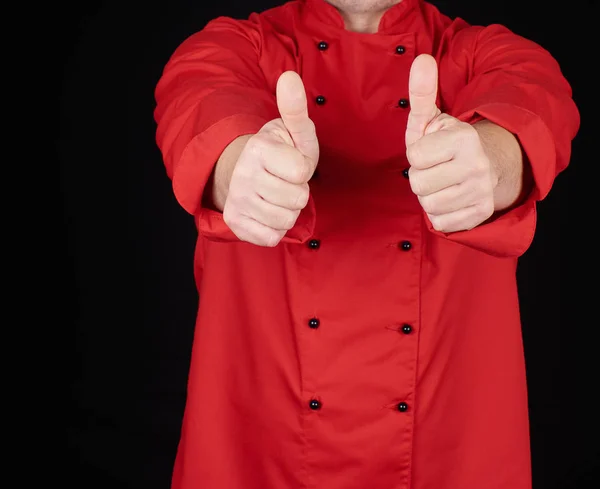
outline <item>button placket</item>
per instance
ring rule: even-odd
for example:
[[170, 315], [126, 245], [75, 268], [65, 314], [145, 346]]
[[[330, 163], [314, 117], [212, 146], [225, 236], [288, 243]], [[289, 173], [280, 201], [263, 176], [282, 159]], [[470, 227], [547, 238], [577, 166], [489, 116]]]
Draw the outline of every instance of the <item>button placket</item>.
[[[322, 52], [326, 52], [329, 48], [329, 44], [326, 40], [322, 40], [317, 43], [317, 49]], [[326, 100], [325, 96], [321, 94], [315, 97], [315, 102], [316, 104], [321, 106], [325, 104]]]
[[[411, 362], [416, 361], [416, 352], [418, 349], [418, 333], [416, 323], [418, 316], [412, 308], [402, 313], [407, 314], [404, 318], [400, 317], [398, 322], [389, 325], [387, 329], [394, 331], [398, 342], [398, 347], [404, 360], [412, 356]], [[405, 268], [409, 262], [411, 267], [420, 257], [420, 250], [415, 246], [420, 242], [419, 235], [423, 236], [420, 229], [418, 235], [409, 229], [405, 239], [398, 240], [395, 244], [396, 253], [403, 252], [401, 261], [410, 260], [402, 266]], [[406, 417], [410, 418], [413, 413], [414, 379], [411, 379], [410, 383], [402, 386], [397, 398], [391, 399], [387, 407]], [[408, 167], [402, 173], [405, 178], [408, 178]], [[413, 422], [409, 420], [408, 423]]]
[[[308, 408], [313, 411], [317, 411], [322, 408], [322, 404], [321, 400], [314, 397], [315, 392], [313, 390], [313, 397], [310, 398], [308, 402]], [[313, 316], [308, 319], [306, 324], [310, 330], [317, 331], [321, 325], [321, 322], [318, 317]], [[321, 246], [321, 240], [312, 237], [306, 244], [307, 247], [310, 251], [315, 252], [319, 250]], [[323, 55], [328, 51], [330, 46], [328, 42], [324, 40], [316, 41], [316, 47]], [[317, 94], [313, 100], [317, 106], [322, 106], [326, 104], [327, 100], [323, 94]], [[317, 169], [312, 175], [311, 180], [318, 178], [319, 174]]]
[[[393, 49], [394, 55], [400, 58], [404, 58], [402, 62], [410, 61], [406, 56], [410, 49], [401, 40], [400, 43], [396, 45]], [[395, 107], [406, 109], [410, 107], [409, 99], [406, 97], [401, 97], [395, 105]], [[406, 179], [409, 175], [405, 175]], [[409, 46], [412, 50], [412, 46]]]

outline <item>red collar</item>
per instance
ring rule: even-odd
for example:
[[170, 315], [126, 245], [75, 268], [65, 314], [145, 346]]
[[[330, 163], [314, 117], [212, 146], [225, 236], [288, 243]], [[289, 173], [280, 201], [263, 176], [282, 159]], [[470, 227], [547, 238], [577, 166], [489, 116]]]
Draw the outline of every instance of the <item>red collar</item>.
[[[321, 22], [341, 29], [345, 29], [344, 21], [340, 13], [335, 7], [324, 0], [303, 0], [307, 8], [307, 14]], [[379, 25], [379, 33], [385, 32], [393, 30], [394, 26], [401, 22], [406, 14], [423, 0], [404, 0], [388, 9], [384, 14]]]

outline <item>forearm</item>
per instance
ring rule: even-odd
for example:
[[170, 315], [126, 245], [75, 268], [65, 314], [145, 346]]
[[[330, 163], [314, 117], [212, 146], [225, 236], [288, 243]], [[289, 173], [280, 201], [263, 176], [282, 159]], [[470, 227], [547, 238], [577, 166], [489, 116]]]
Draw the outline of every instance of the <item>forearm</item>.
[[530, 190], [530, 176], [525, 164], [522, 149], [517, 138], [510, 132], [498, 125], [487, 120], [483, 120], [473, 124], [479, 135], [483, 147], [491, 163], [497, 179], [494, 191], [494, 208], [497, 213], [508, 209], [521, 202]]

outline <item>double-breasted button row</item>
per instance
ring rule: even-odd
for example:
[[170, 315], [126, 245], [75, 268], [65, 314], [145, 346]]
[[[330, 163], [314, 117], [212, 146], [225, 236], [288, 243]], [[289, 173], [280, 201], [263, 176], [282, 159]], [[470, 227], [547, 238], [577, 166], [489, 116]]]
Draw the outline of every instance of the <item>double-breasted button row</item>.
[[[409, 108], [410, 104], [408, 99], [404, 98], [403, 98], [398, 101], [398, 105], [399, 107], [404, 109]], [[318, 95], [315, 99], [316, 104], [321, 106], [325, 104], [326, 102], [326, 98], [322, 95]]]
[[[329, 49], [329, 44], [326, 40], [321, 40], [315, 45], [319, 51], [324, 52]], [[408, 108], [410, 104], [408, 98], [401, 98], [398, 102], [398, 106], [401, 108]], [[402, 55], [406, 53], [406, 47], [403, 45], [397, 45], [394, 50], [395, 54]], [[322, 95], [318, 95], [315, 99], [316, 105], [324, 105], [326, 102], [326, 98]]]
[[[308, 241], [306, 245], [309, 249], [313, 250], [317, 250], [320, 248], [321, 244], [320, 240], [316, 239], [312, 239]], [[412, 244], [409, 240], [404, 240], [398, 243], [398, 248], [402, 250], [403, 251], [410, 251], [412, 248]]]
[[[309, 402], [309, 408], [314, 411], [319, 410], [322, 408], [322, 402], [319, 400], [315, 399], [311, 399]], [[409, 407], [407, 403], [405, 402], [400, 402], [396, 405], [396, 409], [401, 412], [405, 412], [408, 411]]]
[[[322, 402], [319, 400], [315, 399], [311, 399], [309, 402], [309, 408], [312, 410], [320, 410], [322, 407]], [[409, 407], [407, 403], [405, 402], [399, 402], [396, 406], [397, 410], [401, 412], [405, 412], [408, 411]]]
[[[315, 330], [319, 328], [321, 324], [320, 320], [316, 317], [311, 317], [307, 322], [308, 327]], [[322, 409], [322, 402], [317, 399], [311, 399], [308, 404], [310, 409], [316, 411]], [[320, 239], [312, 239], [307, 242], [307, 247], [312, 250], [318, 250], [321, 245]], [[398, 244], [399, 249], [406, 251], [412, 250], [412, 242], [404, 240]], [[316, 44], [318, 51], [324, 52], [329, 49], [329, 42], [322, 40]], [[327, 100], [325, 96], [321, 94], [316, 96], [314, 100], [317, 105], [322, 106], [326, 104]], [[410, 334], [413, 330], [412, 326], [408, 324], [403, 324], [399, 330], [406, 335]], [[398, 107], [406, 109], [410, 106], [408, 98], [401, 98], [398, 102]], [[397, 410], [405, 413], [408, 409], [408, 403], [401, 402], [396, 405]], [[402, 55], [406, 53], [406, 47], [402, 45], [395, 46], [395, 54]], [[404, 178], [408, 178], [408, 168], [402, 172]]]
[[[323, 40], [317, 43], [317, 48], [321, 51], [326, 51], [329, 47], [329, 43]], [[406, 49], [404, 45], [399, 45], [395, 47], [395, 53], [399, 55], [402, 55], [406, 53]]]

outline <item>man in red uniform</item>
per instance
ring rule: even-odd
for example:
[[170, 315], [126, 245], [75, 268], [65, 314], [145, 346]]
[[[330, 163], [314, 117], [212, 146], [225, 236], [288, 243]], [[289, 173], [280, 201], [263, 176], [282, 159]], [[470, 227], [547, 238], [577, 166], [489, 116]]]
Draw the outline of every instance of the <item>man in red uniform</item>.
[[523, 489], [531, 488], [526, 383], [515, 272], [518, 258], [529, 246], [535, 233], [536, 203], [547, 195], [557, 174], [567, 166], [580, 118], [557, 62], [544, 49], [498, 25], [482, 27], [447, 18], [431, 5], [419, 0], [295, 0], [242, 21], [219, 17], [181, 44], [168, 63], [156, 90], [157, 139], [178, 202], [195, 217], [199, 232], [194, 267], [200, 299], [182, 434], [173, 476], [173, 489]]

